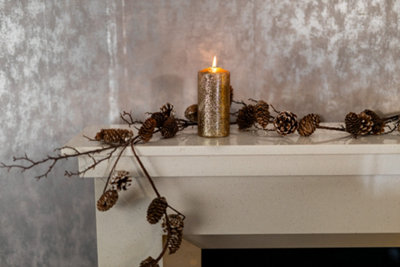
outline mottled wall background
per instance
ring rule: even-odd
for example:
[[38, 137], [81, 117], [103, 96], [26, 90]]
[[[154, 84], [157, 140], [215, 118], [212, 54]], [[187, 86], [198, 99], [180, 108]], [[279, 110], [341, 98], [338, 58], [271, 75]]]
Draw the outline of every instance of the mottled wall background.
[[[117, 123], [119, 110], [133, 110], [138, 118], [143, 118], [144, 112], [158, 109], [165, 101], [173, 102], [180, 116], [187, 105], [196, 102], [197, 71], [210, 65], [213, 54], [219, 56], [219, 65], [231, 71], [231, 79], [238, 99], [262, 98], [272, 103], [279, 109], [289, 109], [301, 116], [309, 112], [318, 112], [328, 121], [341, 121], [347, 112], [373, 108], [385, 113], [399, 111], [400, 57], [400, 2], [387, 0], [363, 1], [286, 1], [238, 0], [234, 1], [212, 0], [208, 1], [182, 0], [102, 0], [74, 1], [60, 0], [0, 0], [0, 160], [6, 161], [16, 154], [26, 153], [38, 157], [63, 144], [87, 125]], [[96, 266], [97, 262], [94, 212], [93, 181], [63, 178], [63, 169], [76, 167], [76, 162], [70, 161], [57, 167], [48, 179], [37, 181], [30, 179], [44, 169], [39, 169], [23, 174], [0, 170], [0, 266]]]

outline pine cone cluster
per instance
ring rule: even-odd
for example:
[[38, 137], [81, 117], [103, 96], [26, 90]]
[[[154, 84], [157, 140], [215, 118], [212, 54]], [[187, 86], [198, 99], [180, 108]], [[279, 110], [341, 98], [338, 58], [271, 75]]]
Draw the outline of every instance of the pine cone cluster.
[[129, 177], [129, 172], [125, 171], [117, 171], [112, 178], [110, 182], [110, 184], [113, 190], [121, 191], [123, 190], [125, 191], [131, 184], [132, 180], [130, 176]]
[[168, 204], [165, 198], [166, 197], [158, 197], [154, 199], [153, 200], [150, 204], [147, 211], [147, 220], [150, 224], [154, 224], [158, 223], [163, 216], [167, 208]]
[[133, 137], [133, 133], [131, 130], [125, 129], [118, 129], [113, 128], [109, 129], [102, 129], [96, 134], [95, 139], [97, 141], [101, 141], [107, 143], [123, 144], [127, 142]]
[[305, 116], [300, 120], [297, 131], [302, 136], [309, 136], [312, 134], [313, 134], [320, 122], [320, 116], [312, 113]]
[[261, 100], [257, 102], [257, 103], [255, 106], [255, 117], [257, 122], [261, 127], [265, 129], [269, 123], [270, 119], [269, 105], [265, 102]]
[[117, 201], [118, 199], [118, 192], [115, 190], [106, 190], [108, 191], [104, 192], [97, 202], [97, 209], [100, 211], [106, 211], [113, 207]]
[[237, 124], [238, 124], [240, 130], [243, 130], [252, 127], [255, 122], [256, 122], [255, 109], [254, 105], [244, 105], [238, 112], [237, 120]]
[[159, 267], [159, 265], [157, 261], [151, 257], [149, 255], [149, 257], [140, 263], [140, 267]]
[[276, 130], [280, 135], [284, 136], [288, 134], [294, 133], [297, 130], [298, 126], [297, 117], [298, 116], [293, 113], [288, 111], [283, 111], [285, 112], [280, 112], [274, 121], [274, 126]]
[[190, 105], [192, 106], [187, 107], [184, 114], [185, 118], [192, 122], [198, 122], [198, 105], [196, 104]]
[[345, 120], [345, 128], [347, 132], [351, 134], [355, 137], [362, 135], [362, 136], [371, 134], [376, 135], [380, 134], [384, 132], [385, 123], [376, 113], [368, 109], [358, 114], [351, 112], [346, 115]]
[[152, 138], [155, 128], [157, 128], [160, 130], [161, 134], [164, 138], [170, 138], [174, 137], [179, 130], [179, 126], [177, 121], [174, 117], [173, 113], [173, 105], [167, 103], [161, 107], [159, 112], [152, 113], [150, 118], [146, 119], [142, 126], [139, 130], [139, 136], [143, 142], [148, 142]]
[[169, 103], [167, 103], [161, 107], [159, 112], [152, 113], [151, 118], [155, 119], [157, 123], [156, 126], [157, 128], [161, 128], [166, 120], [170, 117], [174, 115], [173, 109], [173, 105]]
[[165, 232], [169, 232], [170, 237], [168, 241], [168, 245], [169, 253], [172, 254], [179, 250], [180, 246], [182, 242], [184, 225], [184, 217], [178, 214], [172, 214], [168, 216], [169, 225], [170, 227], [170, 231], [168, 231], [168, 228], [165, 217], [163, 220], [163, 222], [162, 226]]

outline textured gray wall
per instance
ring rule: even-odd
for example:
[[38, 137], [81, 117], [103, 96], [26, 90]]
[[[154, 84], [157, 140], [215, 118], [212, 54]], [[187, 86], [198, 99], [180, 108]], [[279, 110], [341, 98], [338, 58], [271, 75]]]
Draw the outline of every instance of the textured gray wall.
[[[140, 119], [145, 111], [155, 110], [166, 101], [174, 103], [180, 115], [188, 104], [196, 102], [197, 71], [210, 65], [214, 54], [219, 57], [219, 65], [231, 71], [231, 80], [236, 92], [236, 99], [262, 98], [272, 103], [279, 109], [288, 109], [301, 115], [310, 112], [318, 112], [328, 121], [341, 121], [348, 111], [358, 112], [367, 107], [386, 112], [398, 111], [400, 75], [400, 5], [398, 1], [314, 1], [212, 0], [208, 1], [116, 0], [69, 1], [65, 0], [0, 0], [0, 145], [0, 160], [4, 161], [24, 152], [39, 157], [61, 145], [87, 125], [117, 122], [119, 110], [132, 110]], [[44, 169], [39, 169], [22, 174], [0, 170], [0, 266], [95, 266], [97, 262], [94, 212], [93, 185], [91, 180], [62, 178], [64, 168], [74, 168], [77, 162], [71, 161], [60, 165], [50, 177], [38, 182], [30, 178]]]

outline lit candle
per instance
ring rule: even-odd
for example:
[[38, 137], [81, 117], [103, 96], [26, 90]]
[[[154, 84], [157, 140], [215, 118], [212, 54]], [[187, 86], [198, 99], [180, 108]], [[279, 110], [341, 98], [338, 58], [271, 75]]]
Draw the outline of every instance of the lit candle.
[[230, 121], [229, 123], [230, 111], [230, 74], [227, 70], [217, 67], [216, 56], [214, 58], [212, 67], [204, 69], [198, 72], [198, 135], [204, 137], [224, 137], [229, 135]]

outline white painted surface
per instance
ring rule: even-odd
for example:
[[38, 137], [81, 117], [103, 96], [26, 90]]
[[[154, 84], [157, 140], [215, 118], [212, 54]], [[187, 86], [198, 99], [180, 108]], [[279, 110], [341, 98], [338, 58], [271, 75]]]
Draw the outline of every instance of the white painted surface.
[[[259, 135], [250, 132], [240, 133], [233, 129], [231, 137], [220, 139], [199, 138], [190, 130], [170, 140], [158, 140], [136, 147], [145, 165], [155, 177], [155, 181], [162, 195], [166, 196], [169, 202], [187, 216], [185, 231], [186, 238], [202, 247], [245, 247], [372, 246], [400, 246], [400, 166], [400, 138], [398, 134], [366, 137], [355, 139], [347, 138], [345, 133], [320, 131], [310, 138], [302, 138], [296, 135], [284, 138], [272, 135]], [[118, 267], [138, 262], [150, 255], [155, 257], [161, 248], [161, 234], [160, 227], [148, 225], [145, 219], [146, 209], [154, 195], [145, 179], [139, 177], [131, 189], [122, 194], [118, 204], [111, 211], [104, 213], [97, 212], [97, 222], [99, 265], [106, 266], [118, 262]], [[86, 141], [79, 135], [68, 144], [82, 151], [98, 147], [99, 143]], [[137, 165], [129, 149], [122, 159], [118, 169], [136, 170]], [[90, 174], [97, 177], [106, 176], [108, 167], [104, 165]], [[96, 179], [96, 199], [100, 196], [104, 183], [103, 179]], [[93, 136], [101, 127], [92, 127], [85, 130], [86, 135]], [[131, 251], [130, 256], [124, 258], [124, 251]], [[80, 158], [80, 167], [84, 166], [85, 160]]]

